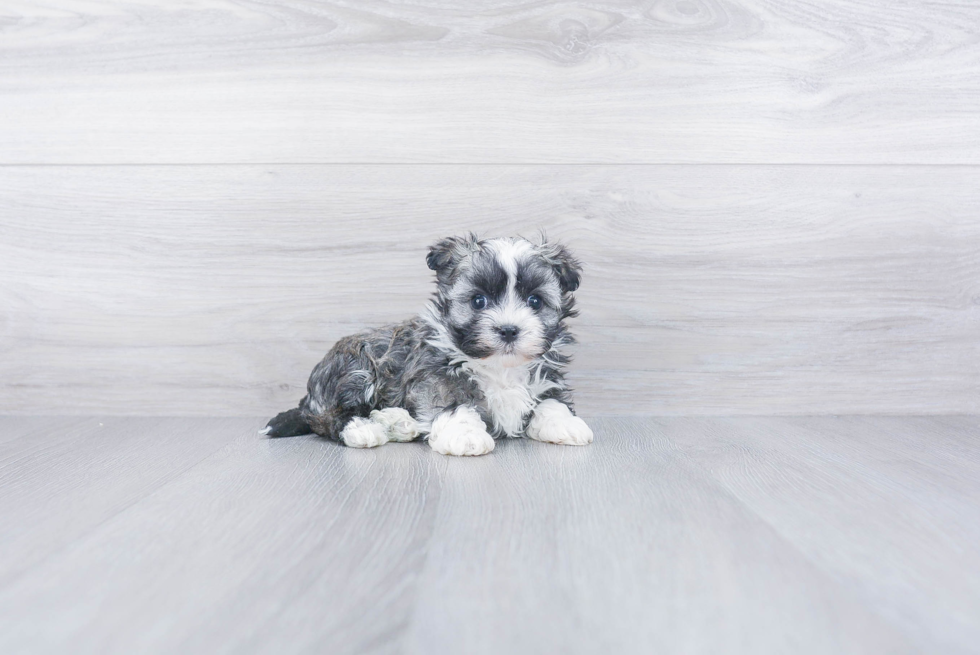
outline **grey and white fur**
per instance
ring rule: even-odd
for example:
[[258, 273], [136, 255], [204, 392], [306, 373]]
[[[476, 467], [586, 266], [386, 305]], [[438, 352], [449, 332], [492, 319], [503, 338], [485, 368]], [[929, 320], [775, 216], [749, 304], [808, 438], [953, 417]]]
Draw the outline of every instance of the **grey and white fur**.
[[310, 374], [307, 392], [298, 407], [273, 417], [263, 432], [274, 438], [314, 433], [354, 447], [373, 447], [392, 441], [409, 441], [424, 437], [437, 452], [452, 455], [481, 455], [492, 451], [495, 438], [523, 436], [552, 443], [582, 445], [592, 442], [592, 430], [573, 412], [571, 394], [562, 373], [570, 358], [563, 350], [574, 341], [565, 322], [576, 315], [573, 293], [579, 286], [581, 266], [563, 245], [544, 240], [537, 244], [520, 237], [481, 240], [472, 235], [444, 239], [429, 248], [427, 264], [436, 274], [436, 291], [421, 316], [340, 339]]

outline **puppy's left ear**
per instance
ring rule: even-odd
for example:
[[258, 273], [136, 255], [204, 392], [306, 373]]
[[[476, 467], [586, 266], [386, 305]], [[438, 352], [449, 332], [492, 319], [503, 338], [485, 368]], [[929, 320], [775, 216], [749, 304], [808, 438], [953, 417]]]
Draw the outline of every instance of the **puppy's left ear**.
[[575, 292], [580, 284], [582, 268], [581, 264], [564, 245], [556, 243], [545, 243], [540, 246], [542, 254], [555, 271], [558, 277], [562, 293]]

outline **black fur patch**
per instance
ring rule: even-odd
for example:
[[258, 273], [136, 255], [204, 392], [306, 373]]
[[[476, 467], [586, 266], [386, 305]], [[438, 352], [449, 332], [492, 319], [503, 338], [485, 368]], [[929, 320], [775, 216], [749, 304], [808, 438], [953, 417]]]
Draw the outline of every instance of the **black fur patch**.
[[479, 342], [479, 332], [474, 328], [480, 317], [475, 317], [463, 326], [457, 326], [453, 325], [449, 326], [449, 330], [455, 344], [463, 353], [470, 357], [480, 359], [494, 355], [493, 349], [484, 345]]
[[506, 272], [495, 259], [487, 253], [481, 253], [481, 256], [474, 256], [472, 264], [472, 269], [468, 276], [476, 291], [485, 295], [494, 303], [500, 303], [504, 298], [508, 284], [508, 277]]
[[540, 264], [530, 261], [523, 261], [518, 264], [515, 289], [519, 297], [526, 300], [527, 297], [534, 293], [547, 284], [550, 272]]
[[297, 407], [280, 413], [268, 422], [266, 435], [270, 438], [276, 438], [289, 437], [309, 434], [313, 432], [312, 428], [302, 415], [301, 409]]

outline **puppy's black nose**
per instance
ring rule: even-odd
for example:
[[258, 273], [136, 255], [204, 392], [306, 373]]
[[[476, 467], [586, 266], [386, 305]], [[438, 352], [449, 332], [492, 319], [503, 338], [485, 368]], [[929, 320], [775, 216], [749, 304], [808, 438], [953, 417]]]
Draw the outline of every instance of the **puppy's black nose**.
[[504, 325], [497, 328], [499, 334], [504, 342], [509, 343], [516, 340], [519, 332], [518, 327], [513, 325]]

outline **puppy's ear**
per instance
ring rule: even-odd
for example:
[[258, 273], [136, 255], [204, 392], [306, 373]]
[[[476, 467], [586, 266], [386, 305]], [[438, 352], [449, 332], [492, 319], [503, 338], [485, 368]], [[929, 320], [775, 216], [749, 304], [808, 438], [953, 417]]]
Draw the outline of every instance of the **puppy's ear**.
[[477, 239], [475, 235], [471, 234], [465, 237], [451, 237], [443, 239], [430, 247], [426, 260], [428, 266], [431, 270], [436, 271], [439, 281], [448, 281], [456, 267], [465, 256], [474, 250], [477, 244]]
[[558, 243], [549, 243], [545, 242], [539, 246], [542, 256], [553, 268], [558, 278], [562, 293], [575, 292], [579, 287], [582, 268], [580, 262], [574, 257], [566, 247]]

